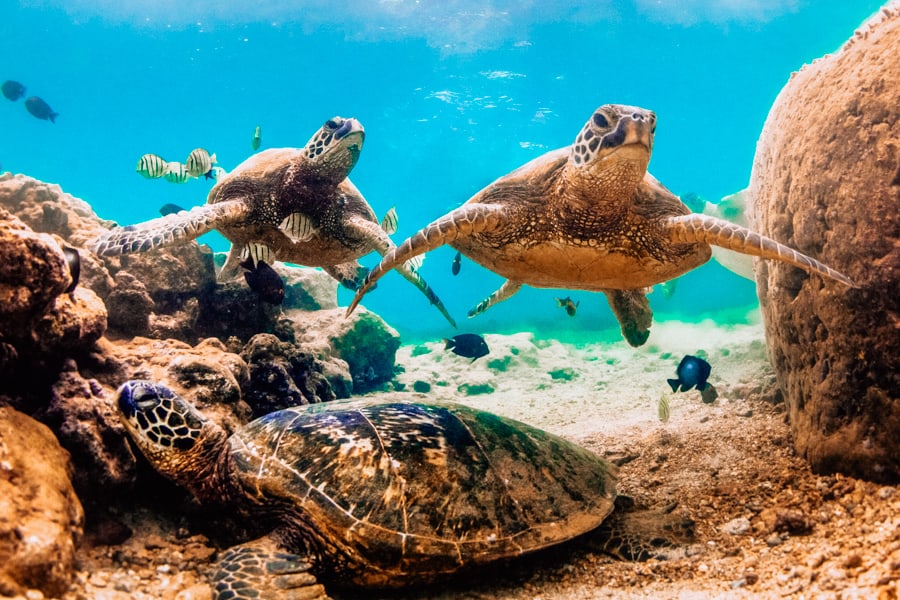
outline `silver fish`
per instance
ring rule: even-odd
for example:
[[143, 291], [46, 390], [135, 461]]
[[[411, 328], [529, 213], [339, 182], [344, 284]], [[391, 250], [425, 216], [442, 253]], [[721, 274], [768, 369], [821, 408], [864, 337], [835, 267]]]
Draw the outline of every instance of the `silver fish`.
[[665, 423], [669, 420], [670, 414], [670, 408], [669, 399], [666, 394], [662, 394], [659, 399], [658, 404], [658, 417], [661, 422]]
[[381, 222], [381, 228], [389, 235], [393, 235], [398, 229], [398, 215], [395, 207], [388, 210]]
[[207, 150], [200, 148], [195, 148], [189, 155], [186, 162], [187, 172], [194, 177], [206, 176], [208, 179], [213, 177], [211, 175], [212, 166], [217, 162], [215, 154], [210, 155]]
[[136, 167], [136, 172], [141, 175], [147, 178], [157, 178], [161, 177], [165, 174], [168, 162], [157, 154], [148, 153], [141, 156]]
[[172, 183], [179, 183], [179, 184], [187, 182], [190, 176], [184, 164], [176, 161], [172, 161], [167, 163], [166, 169], [163, 175], [164, 179]]
[[291, 213], [281, 223], [280, 228], [285, 235], [295, 242], [307, 242], [315, 236], [315, 228], [309, 218], [300, 213]]
[[264, 244], [254, 242], [244, 247], [241, 256], [242, 262], [246, 262], [248, 258], [252, 259], [254, 267], [261, 261], [270, 266], [273, 262], [273, 255], [270, 248]]

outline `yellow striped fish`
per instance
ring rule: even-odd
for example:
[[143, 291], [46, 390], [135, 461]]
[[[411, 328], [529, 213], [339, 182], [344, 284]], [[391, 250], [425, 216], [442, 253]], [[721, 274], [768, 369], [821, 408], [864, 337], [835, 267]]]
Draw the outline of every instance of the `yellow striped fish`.
[[167, 166], [167, 161], [156, 154], [148, 153], [140, 157], [136, 167], [136, 172], [141, 175], [147, 178], [157, 178], [161, 177], [165, 174]]
[[227, 175], [227, 171], [222, 168], [217, 166], [213, 166], [211, 172], [212, 170], [212, 178], [218, 181], [222, 178]]
[[167, 166], [162, 178], [172, 183], [179, 183], [179, 184], [187, 182], [190, 176], [184, 164], [176, 161], [167, 162]]
[[669, 399], [666, 394], [662, 394], [658, 402], [658, 417], [661, 422], [665, 423], [669, 420], [670, 414], [670, 408]]
[[393, 235], [398, 230], [398, 215], [395, 207], [391, 207], [387, 212], [381, 222], [380, 227], [389, 235]]
[[280, 225], [281, 231], [289, 238], [296, 243], [308, 241], [314, 237], [315, 233], [315, 228], [309, 218], [300, 213], [292, 213], [285, 218]]
[[207, 150], [200, 148], [195, 148], [189, 155], [186, 162], [187, 172], [194, 177], [206, 176], [207, 180], [213, 178], [211, 171], [213, 165], [217, 162], [215, 154], [210, 155]]

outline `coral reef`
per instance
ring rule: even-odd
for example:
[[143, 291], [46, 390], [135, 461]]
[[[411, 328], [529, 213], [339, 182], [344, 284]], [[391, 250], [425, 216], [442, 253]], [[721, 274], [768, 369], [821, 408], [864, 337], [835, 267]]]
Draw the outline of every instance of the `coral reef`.
[[851, 276], [860, 287], [854, 290], [773, 261], [762, 261], [756, 268], [769, 353], [787, 402], [795, 446], [819, 473], [841, 472], [885, 482], [900, 482], [900, 310], [900, 124], [897, 91], [900, 87], [900, 4], [895, 2], [858, 30], [838, 52], [815, 61], [794, 74], [779, 95], [769, 115], [758, 144], [750, 187], [755, 221], [763, 233], [822, 260]]

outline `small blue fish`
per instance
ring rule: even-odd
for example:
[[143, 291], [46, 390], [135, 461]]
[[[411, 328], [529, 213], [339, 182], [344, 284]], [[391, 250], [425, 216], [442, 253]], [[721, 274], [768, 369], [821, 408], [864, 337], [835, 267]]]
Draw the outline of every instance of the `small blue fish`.
[[471, 358], [473, 362], [478, 358], [485, 356], [490, 352], [485, 340], [481, 335], [465, 333], [459, 334], [450, 339], [444, 339], [445, 346], [445, 350], [449, 349], [454, 353], [462, 357]]
[[251, 256], [239, 265], [245, 270], [244, 276], [249, 287], [256, 293], [260, 300], [270, 304], [277, 305], [282, 304], [285, 294], [284, 282], [274, 269], [262, 260], [257, 261], [255, 265]]
[[16, 101], [24, 96], [26, 89], [24, 85], [19, 82], [12, 80], [8, 80], [3, 82], [2, 86], [0, 86], [3, 96], [12, 101]]
[[36, 96], [32, 96], [25, 100], [25, 107], [31, 115], [38, 119], [51, 121], [51, 123], [55, 123], [55, 118], [60, 114], [53, 111], [49, 105], [42, 99]]
[[461, 252], [457, 252], [452, 262], [451, 267], [451, 271], [454, 276], [459, 274], [461, 266]]
[[162, 216], [166, 216], [170, 214], [173, 214], [187, 210], [176, 204], [171, 203], [167, 203], [160, 207], [159, 211]]
[[709, 386], [707, 380], [711, 372], [711, 365], [706, 361], [693, 355], [686, 355], [681, 361], [676, 370], [677, 379], [666, 379], [671, 387], [673, 392], [678, 391], [687, 391], [695, 387], [702, 392]]

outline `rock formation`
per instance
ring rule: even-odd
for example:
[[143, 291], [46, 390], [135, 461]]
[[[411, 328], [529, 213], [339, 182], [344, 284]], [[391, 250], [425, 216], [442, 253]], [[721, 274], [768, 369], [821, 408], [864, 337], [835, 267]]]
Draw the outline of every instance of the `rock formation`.
[[881, 481], [900, 481], [900, 248], [900, 3], [894, 1], [866, 24], [837, 53], [822, 58], [794, 73], [772, 107], [759, 141], [750, 186], [754, 218], [761, 232], [819, 259], [849, 275], [860, 287], [852, 289], [771, 260], [757, 264], [757, 277], [770, 357], [787, 402], [796, 447], [819, 473], [837, 471]]
[[30, 590], [39, 590], [47, 597], [59, 597], [68, 589], [74, 563], [76, 546], [82, 533], [83, 513], [69, 478], [69, 458], [49, 429], [28, 416], [8, 407], [0, 407], [0, 597], [16, 596]]

